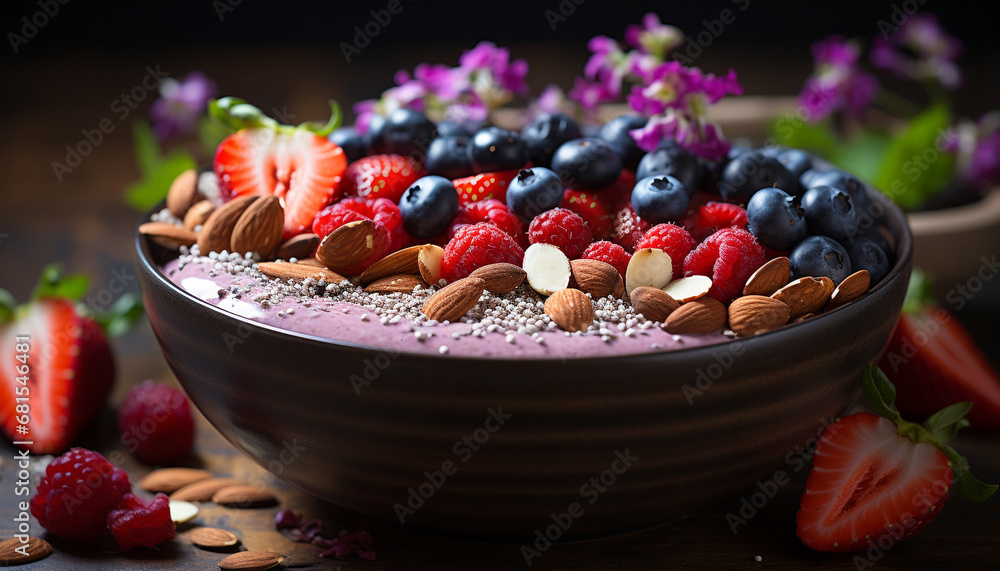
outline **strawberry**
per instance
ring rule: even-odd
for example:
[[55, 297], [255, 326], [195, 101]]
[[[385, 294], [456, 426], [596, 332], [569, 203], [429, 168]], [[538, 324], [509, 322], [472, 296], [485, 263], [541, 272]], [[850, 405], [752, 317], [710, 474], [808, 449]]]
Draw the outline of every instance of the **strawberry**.
[[922, 425], [906, 421], [891, 407], [897, 391], [878, 367], [868, 366], [862, 381], [862, 391], [876, 413], [860, 412], [838, 419], [825, 430], [818, 444], [796, 519], [798, 537], [809, 547], [818, 551], [846, 552], [863, 550], [886, 541], [895, 542], [915, 534], [935, 519], [943, 507], [953, 483], [962, 495], [973, 501], [985, 501], [997, 490], [997, 485], [986, 485], [973, 477], [964, 458], [947, 444], [969, 421], [963, 418], [973, 405], [967, 402], [951, 405], [932, 416]]
[[411, 157], [393, 154], [366, 156], [351, 163], [344, 174], [342, 187], [348, 196], [359, 196], [371, 199], [386, 198], [398, 204], [403, 193], [417, 180], [426, 174], [419, 161]]
[[457, 179], [452, 182], [458, 192], [460, 205], [494, 198], [505, 204], [507, 188], [512, 180], [516, 177], [518, 169], [503, 171], [489, 172]]
[[911, 277], [906, 304], [880, 361], [887, 375], [901, 391], [896, 403], [901, 413], [914, 416], [927, 416], [940, 406], [963, 401], [970, 401], [976, 404], [967, 416], [974, 427], [1000, 432], [1000, 377], [957, 318], [946, 309], [938, 306], [927, 293], [927, 286], [921, 273], [915, 271]]
[[227, 200], [244, 195], [275, 195], [281, 199], [285, 215], [283, 237], [287, 238], [308, 231], [317, 212], [338, 196], [341, 177], [347, 166], [346, 155], [341, 148], [327, 139], [326, 134], [339, 123], [339, 108], [335, 107], [330, 123], [320, 129], [309, 123], [294, 127], [281, 125], [266, 116], [258, 109], [238, 99], [228, 97], [210, 103], [210, 111], [213, 117], [239, 130], [222, 140], [216, 151], [214, 165], [223, 198]]
[[613, 221], [615, 217], [605, 195], [598, 192], [568, 189], [564, 190], [564, 197], [560, 207], [570, 210], [582, 217], [589, 227], [595, 239], [600, 240], [606, 239], [610, 235]]
[[[82, 276], [70, 276], [61, 280], [57, 266], [49, 266], [44, 272], [31, 302], [14, 308], [12, 295], [0, 289], [0, 422], [0, 428], [12, 441], [33, 443], [20, 446], [36, 454], [54, 454], [65, 450], [102, 409], [114, 382], [115, 368], [112, 352], [99, 320], [85, 311], [74, 301], [87, 290], [87, 279]], [[117, 302], [112, 310], [130, 314], [132, 320], [139, 316], [134, 295]], [[101, 320], [122, 332], [121, 322]]]

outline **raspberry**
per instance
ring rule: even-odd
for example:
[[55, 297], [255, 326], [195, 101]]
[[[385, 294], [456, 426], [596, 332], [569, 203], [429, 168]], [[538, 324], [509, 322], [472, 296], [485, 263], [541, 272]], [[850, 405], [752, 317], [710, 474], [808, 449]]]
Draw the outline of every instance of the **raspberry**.
[[381, 224], [386, 228], [390, 239], [389, 253], [404, 248], [410, 245], [412, 238], [404, 229], [399, 208], [393, 201], [383, 198], [376, 199], [357, 197], [349, 197], [329, 206], [318, 212], [313, 222], [312, 231], [322, 239], [333, 231], [347, 223], [365, 219], [369, 219]]
[[118, 425], [122, 435], [122, 441], [137, 458], [154, 465], [165, 465], [175, 463], [189, 455], [193, 447], [195, 427], [187, 397], [180, 389], [148, 380], [128, 391], [118, 412]]
[[56, 535], [72, 540], [93, 543], [107, 534], [107, 514], [118, 505], [123, 495], [132, 489], [127, 473], [109, 462], [99, 453], [81, 448], [73, 448], [49, 464], [37, 487], [36, 495], [30, 500], [30, 510], [41, 526]]
[[344, 172], [340, 188], [348, 195], [370, 198], [385, 198], [397, 204], [405, 190], [425, 174], [420, 162], [410, 157], [392, 154], [364, 157], [348, 165]]
[[107, 524], [124, 552], [137, 547], [153, 547], [171, 539], [176, 535], [175, 523], [171, 520], [168, 496], [159, 492], [148, 505], [129, 492], [123, 496], [117, 509], [111, 511], [107, 516]]
[[494, 263], [508, 262], [519, 266], [523, 263], [523, 250], [511, 236], [493, 224], [485, 223], [479, 223], [463, 227], [446, 246], [442, 267], [442, 271], [447, 281], [451, 282], [466, 277], [477, 268]]
[[748, 221], [747, 213], [745, 209], [737, 205], [724, 202], [709, 201], [684, 220], [684, 226], [697, 238], [703, 239], [721, 228], [732, 227], [746, 229]]
[[482, 201], [466, 203], [460, 206], [449, 230], [449, 237], [453, 238], [465, 226], [482, 222], [490, 222], [520, 242], [524, 237], [523, 226], [520, 220], [509, 211], [506, 205], [496, 199], [487, 199]]
[[616, 268], [620, 274], [624, 277], [631, 255], [621, 246], [608, 241], [597, 241], [588, 246], [582, 257], [588, 259], [603, 261], [610, 264]]
[[754, 236], [745, 230], [737, 228], [725, 228], [715, 232], [688, 254], [683, 267], [685, 276], [704, 275], [712, 278], [714, 284], [708, 294], [725, 304], [739, 296], [749, 276], [767, 261], [765, 252]]
[[641, 219], [634, 211], [630, 203], [625, 202], [616, 209], [615, 216], [612, 225], [612, 230], [610, 236], [611, 241], [623, 247], [626, 251], [631, 253], [635, 251], [635, 245], [642, 237], [645, 231], [649, 229], [649, 223]]
[[563, 208], [556, 208], [542, 213], [535, 217], [529, 225], [528, 236], [530, 244], [541, 243], [547, 243], [557, 246], [570, 260], [579, 258], [591, 243], [593, 239], [591, 230], [582, 217], [570, 210]]
[[673, 275], [678, 277], [682, 275], [685, 258], [697, 244], [690, 234], [684, 229], [673, 224], [666, 223], [655, 226], [647, 231], [639, 242], [635, 245], [636, 250], [647, 248], [657, 248], [662, 250], [671, 257], [673, 269]]
[[614, 217], [609, 206], [605, 195], [597, 192], [566, 189], [564, 193], [564, 197], [560, 207], [573, 211], [585, 220], [596, 238], [601, 239], [607, 238], [611, 231], [612, 223]]

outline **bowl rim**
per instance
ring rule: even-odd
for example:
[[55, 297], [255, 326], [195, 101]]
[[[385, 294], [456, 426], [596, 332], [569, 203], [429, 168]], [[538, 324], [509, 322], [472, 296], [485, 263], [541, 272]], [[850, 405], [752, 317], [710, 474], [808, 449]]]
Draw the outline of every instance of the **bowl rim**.
[[[796, 334], [796, 327], [808, 327], [822, 321], [818, 319], [792, 324], [755, 336], [730, 338], [721, 342], [677, 349], [639, 353], [574, 357], [561, 356], [502, 358], [473, 355], [453, 356], [403, 350], [396, 351], [399, 357], [454, 363], [466, 361], [473, 363], [515, 361], [519, 363], [547, 363], [572, 361], [576, 363], [601, 362], [624, 358], [633, 359], [654, 358], [672, 355], [694, 356], [699, 351], [709, 355], [723, 346], [728, 347], [730, 351], [746, 351], [746, 345], [767, 338], [776, 338]], [[138, 262], [159, 284], [178, 294], [183, 298], [234, 322], [258, 329], [273, 335], [285, 335], [292, 339], [328, 347], [362, 351], [386, 351], [387, 347], [359, 344], [290, 330], [263, 323], [223, 310], [193, 295], [170, 280], [153, 261], [150, 249], [151, 241], [138, 232], [139, 226], [151, 220], [152, 213], [159, 212], [164, 206], [166, 201], [162, 201], [142, 216], [136, 225], [134, 238]], [[891, 217], [903, 231], [898, 242], [895, 263], [884, 279], [870, 288], [861, 301], [880, 291], [897, 279], [909, 279], [902, 275], [910, 265], [913, 253], [913, 235], [905, 215], [898, 207], [877, 191], [865, 183], [866, 192], [871, 199], [879, 201], [885, 207], [883, 217]], [[856, 303], [849, 303], [821, 314], [820, 318], [840, 312], [855, 310], [860, 306]]]

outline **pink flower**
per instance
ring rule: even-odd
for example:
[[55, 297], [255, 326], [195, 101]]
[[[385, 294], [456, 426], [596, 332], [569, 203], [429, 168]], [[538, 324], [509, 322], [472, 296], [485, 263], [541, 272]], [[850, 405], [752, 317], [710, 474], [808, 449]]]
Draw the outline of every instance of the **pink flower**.
[[181, 81], [171, 78], [165, 79], [159, 86], [160, 98], [153, 103], [150, 109], [150, 116], [155, 134], [161, 139], [191, 133], [195, 128], [198, 118], [204, 114], [208, 102], [216, 93], [216, 85], [200, 71], [192, 71]]
[[662, 24], [657, 14], [651, 12], [644, 15], [642, 25], [631, 25], [626, 28], [625, 39], [627, 44], [646, 54], [651, 54], [661, 61], [665, 59], [668, 54], [682, 43], [685, 35], [676, 27]]
[[957, 57], [961, 54], [963, 47], [959, 39], [948, 34], [940, 25], [935, 15], [928, 13], [918, 13], [911, 16], [894, 32], [888, 38], [880, 37], [875, 39], [871, 53], [871, 62], [875, 67], [886, 70], [899, 77], [920, 80], [927, 79], [936, 80], [949, 89], [956, 89], [961, 81], [961, 74], [956, 63]]
[[587, 111], [594, 111], [600, 104], [613, 101], [617, 98], [616, 94], [612, 94], [605, 85], [599, 82], [591, 82], [581, 77], [577, 77], [569, 93], [569, 97]]
[[860, 51], [856, 45], [839, 36], [831, 36], [813, 45], [812, 51], [815, 62], [814, 74], [807, 78], [799, 97], [800, 105], [807, 111], [809, 121], [818, 122], [831, 114], [839, 111], [852, 118], [860, 116], [871, 103], [878, 90], [878, 83], [875, 77], [862, 71], [858, 62]]

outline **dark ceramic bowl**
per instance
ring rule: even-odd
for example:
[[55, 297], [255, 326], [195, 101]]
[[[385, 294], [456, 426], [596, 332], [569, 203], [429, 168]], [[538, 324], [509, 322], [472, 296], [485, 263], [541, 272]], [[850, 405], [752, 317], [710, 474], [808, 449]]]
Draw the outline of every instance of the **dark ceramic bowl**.
[[[525, 538], [553, 523], [551, 514], [573, 513], [569, 530], [562, 537], [614, 533], [643, 527], [734, 496], [785, 465], [786, 453], [816, 437], [823, 421], [836, 415], [856, 395], [861, 372], [886, 343], [901, 307], [911, 267], [911, 236], [900, 211], [875, 195], [887, 207], [883, 222], [896, 242], [896, 262], [888, 276], [861, 299], [811, 320], [758, 336], [709, 347], [635, 356], [513, 361], [397, 353], [280, 330], [223, 312], [178, 288], [157, 269], [165, 253], [137, 234], [137, 266], [149, 319], [168, 363], [197, 406], [224, 436], [258, 463], [291, 484], [342, 507], [416, 527], [499, 538]], [[351, 378], [368, 380], [358, 395]], [[286, 450], [293, 442], [297, 457]]]

